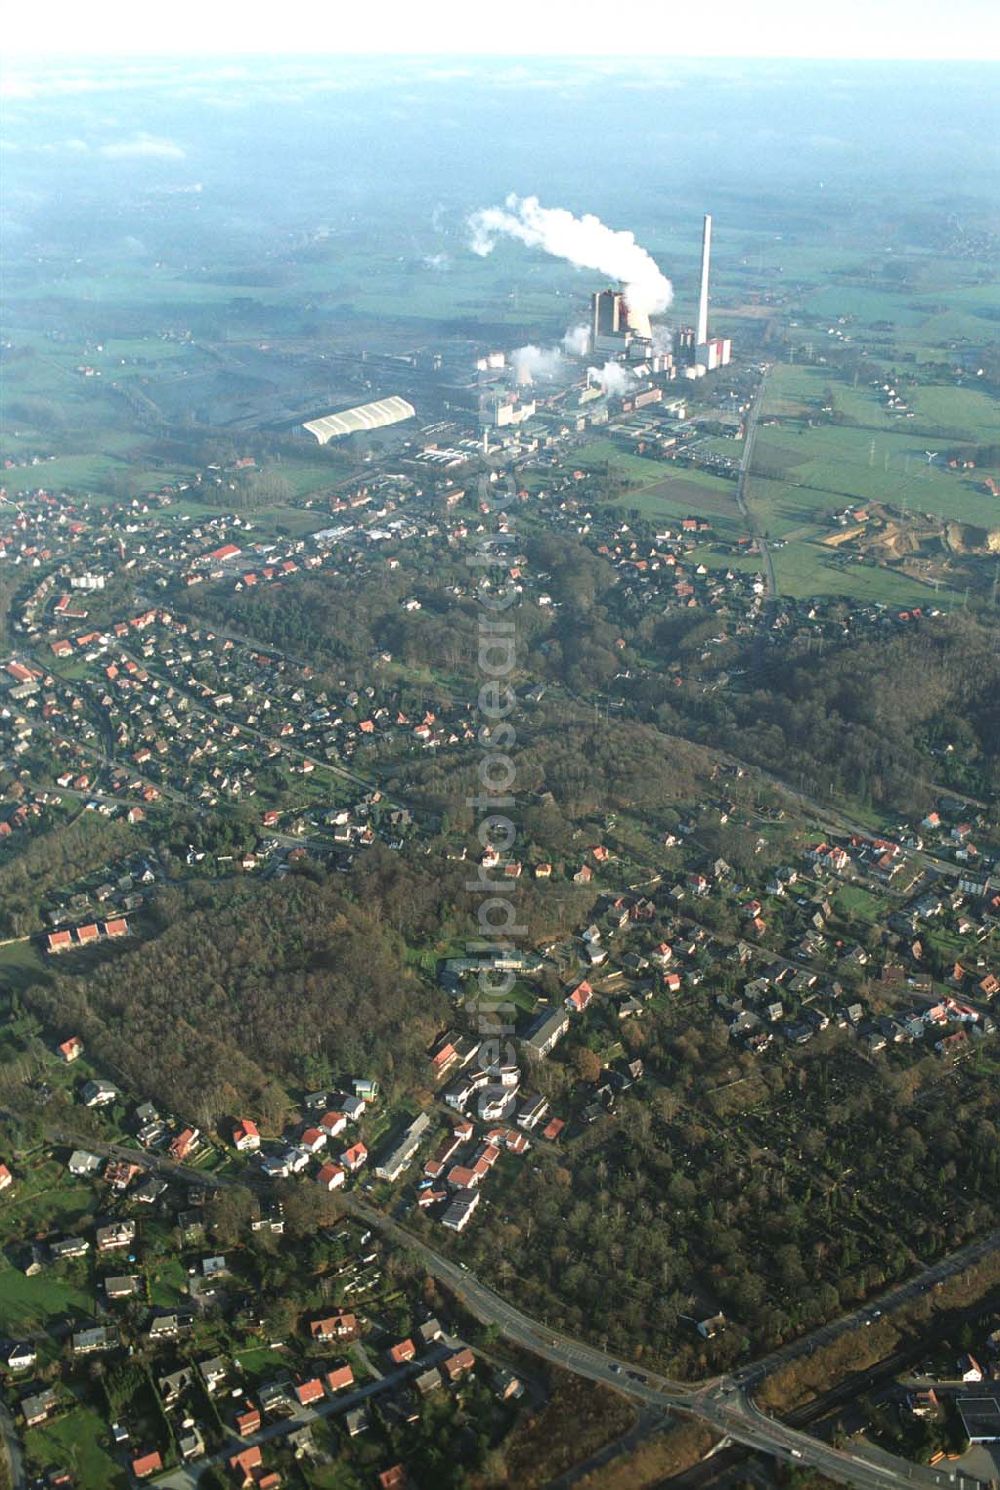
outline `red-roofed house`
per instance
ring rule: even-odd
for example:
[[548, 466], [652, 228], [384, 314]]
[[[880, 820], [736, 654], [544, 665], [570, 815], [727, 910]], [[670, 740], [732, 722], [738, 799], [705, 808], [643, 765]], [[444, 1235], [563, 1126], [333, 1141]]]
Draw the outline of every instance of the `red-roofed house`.
[[326, 1387], [331, 1394], [350, 1387], [354, 1384], [353, 1368], [348, 1364], [344, 1364], [329, 1370], [325, 1376]]
[[475, 1368], [475, 1358], [473, 1352], [468, 1347], [464, 1347], [445, 1359], [441, 1364], [441, 1369], [450, 1381], [454, 1381], [460, 1378], [465, 1373]]
[[310, 1322], [310, 1332], [313, 1339], [322, 1342], [353, 1339], [357, 1333], [357, 1319], [353, 1313], [341, 1310], [334, 1315]]
[[260, 1410], [256, 1407], [248, 1403], [244, 1411], [236, 1415], [235, 1424], [237, 1433], [241, 1436], [248, 1436], [259, 1431], [261, 1427], [262, 1421]]
[[379, 1484], [380, 1490], [408, 1490], [409, 1482], [406, 1469], [400, 1462], [379, 1473]]
[[163, 1466], [161, 1455], [156, 1450], [133, 1458], [131, 1466], [132, 1472], [136, 1479], [144, 1479], [162, 1470]]
[[572, 1013], [584, 1012], [593, 997], [593, 990], [589, 982], [583, 981], [574, 989], [564, 1001], [565, 1007]]
[[233, 1131], [233, 1144], [239, 1152], [254, 1152], [260, 1148], [260, 1135], [256, 1124], [251, 1119], [245, 1118], [237, 1122]]
[[172, 1141], [169, 1147], [170, 1156], [177, 1162], [181, 1162], [191, 1154], [199, 1136], [198, 1128], [185, 1127]]
[[100, 932], [96, 923], [89, 923], [79, 926], [76, 930], [77, 939], [79, 945], [87, 945], [96, 942], [100, 939]]
[[83, 1053], [84, 1048], [83, 1043], [78, 1037], [73, 1036], [58, 1046], [58, 1052], [63, 1060], [67, 1063], [71, 1063], [80, 1057]]
[[416, 1348], [412, 1339], [408, 1338], [390, 1347], [388, 1354], [390, 1359], [396, 1366], [401, 1365], [413, 1360], [416, 1354]]
[[47, 938], [46, 949], [51, 955], [55, 955], [72, 947], [73, 943], [72, 932], [68, 930], [63, 930], [48, 934]]
[[467, 1189], [477, 1187], [479, 1180], [479, 1176], [474, 1169], [463, 1165], [455, 1165], [450, 1170], [447, 1177], [448, 1183], [457, 1188]]
[[103, 928], [103, 933], [106, 938], [115, 939], [129, 935], [129, 930], [128, 923], [126, 918], [117, 918], [112, 920], [105, 922]]
[[318, 1127], [330, 1138], [338, 1137], [346, 1128], [348, 1120], [344, 1113], [336, 1111], [326, 1112], [319, 1120]]
[[341, 1162], [348, 1171], [355, 1173], [365, 1164], [368, 1154], [367, 1148], [361, 1141], [347, 1149], [340, 1157]]
[[241, 1485], [245, 1486], [253, 1484], [258, 1477], [254, 1475], [253, 1471], [262, 1467], [262, 1452], [260, 1446], [254, 1445], [229, 1458], [228, 1463], [230, 1469], [238, 1478]]
[[315, 1154], [325, 1147], [327, 1140], [327, 1134], [318, 1127], [309, 1127], [303, 1133], [300, 1140], [300, 1146], [311, 1154]]
[[329, 1192], [343, 1187], [346, 1180], [346, 1170], [340, 1165], [332, 1163], [327, 1163], [322, 1166], [317, 1175], [317, 1183]]
[[295, 1394], [300, 1405], [307, 1406], [324, 1399], [325, 1395], [324, 1388], [321, 1381], [317, 1376], [295, 1386]]

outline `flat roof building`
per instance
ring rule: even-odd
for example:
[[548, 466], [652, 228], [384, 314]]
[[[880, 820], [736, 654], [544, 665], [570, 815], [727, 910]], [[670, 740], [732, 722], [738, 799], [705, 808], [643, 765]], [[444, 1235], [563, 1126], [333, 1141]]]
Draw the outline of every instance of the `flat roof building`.
[[375, 1167], [375, 1172], [378, 1177], [391, 1182], [396, 1180], [412, 1161], [426, 1131], [430, 1125], [430, 1117], [425, 1113], [421, 1113], [409, 1126], [398, 1143], [379, 1160]]
[[956, 1404], [971, 1443], [989, 1443], [1000, 1442], [1000, 1399], [996, 1396], [958, 1397]]

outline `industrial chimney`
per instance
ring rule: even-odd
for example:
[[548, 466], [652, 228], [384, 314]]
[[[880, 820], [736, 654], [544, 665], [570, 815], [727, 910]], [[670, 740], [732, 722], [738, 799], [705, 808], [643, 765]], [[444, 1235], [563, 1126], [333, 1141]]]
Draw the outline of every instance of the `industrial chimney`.
[[709, 286], [712, 222], [711, 215], [707, 214], [704, 217], [700, 293], [697, 326], [696, 345], [704, 345], [708, 340], [708, 320]]

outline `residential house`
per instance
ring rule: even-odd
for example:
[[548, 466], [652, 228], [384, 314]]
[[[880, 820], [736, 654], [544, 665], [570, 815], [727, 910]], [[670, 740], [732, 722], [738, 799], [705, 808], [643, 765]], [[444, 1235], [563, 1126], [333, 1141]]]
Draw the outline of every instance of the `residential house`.
[[368, 1157], [368, 1152], [364, 1143], [359, 1141], [341, 1154], [340, 1161], [346, 1170], [353, 1174], [363, 1167]]
[[574, 988], [564, 1001], [564, 1007], [571, 1013], [582, 1013], [589, 1005], [593, 997], [593, 989], [587, 981], [583, 981]]
[[55, 1410], [57, 1403], [57, 1397], [55, 1391], [51, 1388], [47, 1388], [41, 1391], [26, 1397], [20, 1402], [20, 1409], [27, 1427], [33, 1427], [45, 1422], [51, 1413]]
[[233, 1130], [233, 1143], [238, 1152], [255, 1152], [259, 1150], [261, 1141], [259, 1131], [256, 1124], [250, 1118], [243, 1118], [236, 1123]]
[[475, 1368], [475, 1358], [472, 1351], [467, 1347], [463, 1347], [446, 1358], [441, 1364], [441, 1370], [449, 1381], [453, 1383]]
[[317, 1183], [327, 1191], [333, 1191], [343, 1187], [346, 1181], [347, 1171], [343, 1166], [330, 1162], [323, 1164], [317, 1175]]
[[296, 1398], [301, 1406], [309, 1406], [325, 1399], [325, 1395], [323, 1384], [319, 1378], [315, 1377], [298, 1384], [294, 1389]]
[[354, 1377], [352, 1367], [348, 1364], [342, 1364], [327, 1371], [324, 1378], [327, 1390], [332, 1395], [339, 1391], [352, 1387], [354, 1383]]
[[163, 1462], [160, 1453], [156, 1451], [151, 1451], [133, 1458], [131, 1462], [132, 1475], [138, 1480], [148, 1479], [151, 1475], [161, 1472], [163, 1468]]

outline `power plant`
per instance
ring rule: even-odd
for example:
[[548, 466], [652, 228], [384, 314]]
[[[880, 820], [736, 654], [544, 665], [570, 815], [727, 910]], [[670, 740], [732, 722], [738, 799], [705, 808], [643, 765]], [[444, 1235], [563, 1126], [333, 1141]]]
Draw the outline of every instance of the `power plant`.
[[592, 320], [590, 349], [592, 353], [638, 361], [644, 360], [652, 350], [652, 331], [648, 314], [633, 308], [627, 303], [624, 292], [609, 288], [592, 295]]
[[693, 363], [686, 371], [686, 376], [697, 377], [730, 363], [732, 352], [731, 339], [709, 338], [710, 265], [711, 261], [712, 220], [711, 214], [705, 214], [703, 224], [700, 289], [698, 307], [697, 327], [693, 334], [688, 327], [681, 334], [681, 345], [693, 353]]

